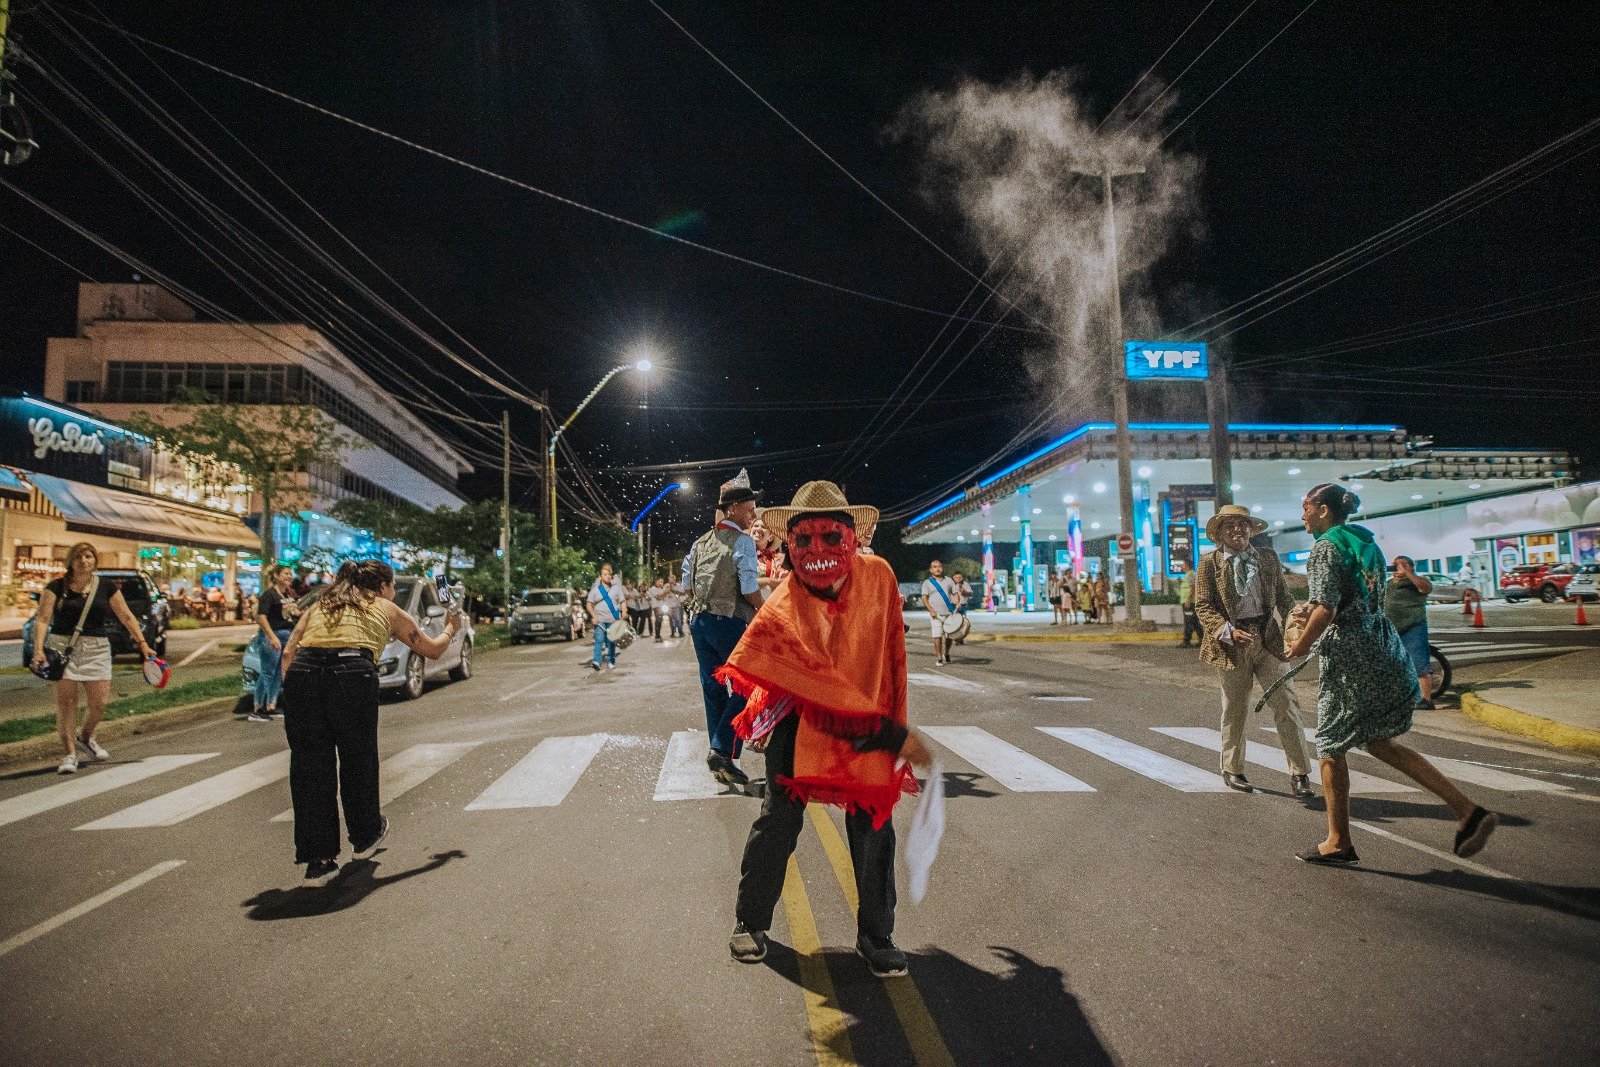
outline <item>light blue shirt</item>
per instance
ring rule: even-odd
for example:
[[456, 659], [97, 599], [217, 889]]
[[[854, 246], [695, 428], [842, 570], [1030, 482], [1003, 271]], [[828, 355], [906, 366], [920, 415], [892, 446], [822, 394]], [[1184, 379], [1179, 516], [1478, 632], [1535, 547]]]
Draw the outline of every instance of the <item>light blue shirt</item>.
[[[755, 593], [759, 589], [758, 576], [757, 547], [751, 535], [741, 531], [732, 548], [732, 555], [735, 565], [741, 594]], [[695, 554], [693, 548], [684, 558], [681, 569], [681, 585], [692, 591], [692, 579]], [[736, 527], [725, 523], [730, 528]]]

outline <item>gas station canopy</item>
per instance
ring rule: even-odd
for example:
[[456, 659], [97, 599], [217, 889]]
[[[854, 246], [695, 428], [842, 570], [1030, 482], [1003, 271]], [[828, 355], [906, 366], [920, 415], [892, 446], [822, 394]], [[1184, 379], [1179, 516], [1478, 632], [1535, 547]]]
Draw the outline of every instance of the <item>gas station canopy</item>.
[[[1341, 482], [1361, 497], [1364, 518], [1396, 514], [1552, 485], [1571, 475], [1571, 457], [1545, 449], [1436, 449], [1429, 438], [1413, 438], [1400, 426], [1231, 423], [1233, 499], [1263, 519], [1274, 532], [1299, 528], [1302, 496], [1319, 482]], [[1026, 520], [1034, 544], [1069, 541], [1075, 519], [1083, 543], [1116, 535], [1120, 528], [1114, 424], [1090, 422], [1004, 465], [969, 488], [910, 519], [904, 540], [911, 543], [944, 544], [981, 540], [986, 532], [997, 542], [1021, 542]], [[1214, 508], [1208, 425], [1204, 423], [1133, 423], [1131, 429], [1136, 506], [1148, 510], [1139, 525], [1141, 550], [1162, 543], [1163, 509], [1178, 500], [1201, 531]]]

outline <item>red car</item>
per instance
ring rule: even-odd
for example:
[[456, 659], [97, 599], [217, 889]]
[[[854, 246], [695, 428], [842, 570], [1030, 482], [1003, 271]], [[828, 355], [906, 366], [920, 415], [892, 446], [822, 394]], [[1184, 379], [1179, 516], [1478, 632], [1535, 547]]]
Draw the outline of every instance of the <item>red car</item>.
[[1569, 563], [1559, 564], [1530, 564], [1518, 566], [1500, 576], [1500, 592], [1507, 602], [1515, 603], [1527, 598], [1536, 596], [1545, 603], [1555, 603], [1564, 598], [1566, 586], [1577, 576], [1579, 566]]

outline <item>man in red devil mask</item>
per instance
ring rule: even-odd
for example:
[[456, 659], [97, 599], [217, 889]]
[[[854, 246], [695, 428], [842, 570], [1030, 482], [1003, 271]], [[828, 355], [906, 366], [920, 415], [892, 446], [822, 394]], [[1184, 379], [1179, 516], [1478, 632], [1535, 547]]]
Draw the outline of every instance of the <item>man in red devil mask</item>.
[[766, 752], [768, 791], [745, 846], [730, 952], [739, 961], [755, 963], [766, 956], [768, 931], [809, 801], [843, 807], [859, 899], [857, 948], [875, 975], [886, 977], [906, 974], [905, 956], [892, 940], [895, 900], [893, 807], [902, 793], [917, 789], [908, 761], [924, 767], [931, 762], [922, 741], [907, 726], [907, 669], [900, 592], [891, 567], [879, 557], [858, 554], [857, 531], [877, 521], [876, 508], [850, 504], [834, 484], [815, 480], [801, 487], [790, 507], [765, 510], [767, 528], [787, 540], [791, 571], [761, 609], [716, 677], [748, 699], [734, 723], [735, 732]]

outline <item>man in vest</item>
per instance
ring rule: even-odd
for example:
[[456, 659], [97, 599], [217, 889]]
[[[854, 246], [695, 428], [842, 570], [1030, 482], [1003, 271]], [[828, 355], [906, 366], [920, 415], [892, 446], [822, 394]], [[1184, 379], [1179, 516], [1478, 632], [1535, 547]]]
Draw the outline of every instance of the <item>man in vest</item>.
[[744, 786], [750, 781], [735, 761], [740, 749], [731, 723], [746, 704], [745, 697], [731, 692], [727, 686], [714, 678], [714, 672], [726, 663], [762, 602], [758, 577], [757, 546], [748, 531], [756, 517], [757, 492], [752, 489], [745, 469], [721, 486], [717, 508], [722, 516], [713, 528], [697, 540], [683, 561], [682, 584], [689, 592], [694, 615], [689, 628], [699, 667], [710, 745], [707, 765], [715, 777], [725, 784]]

